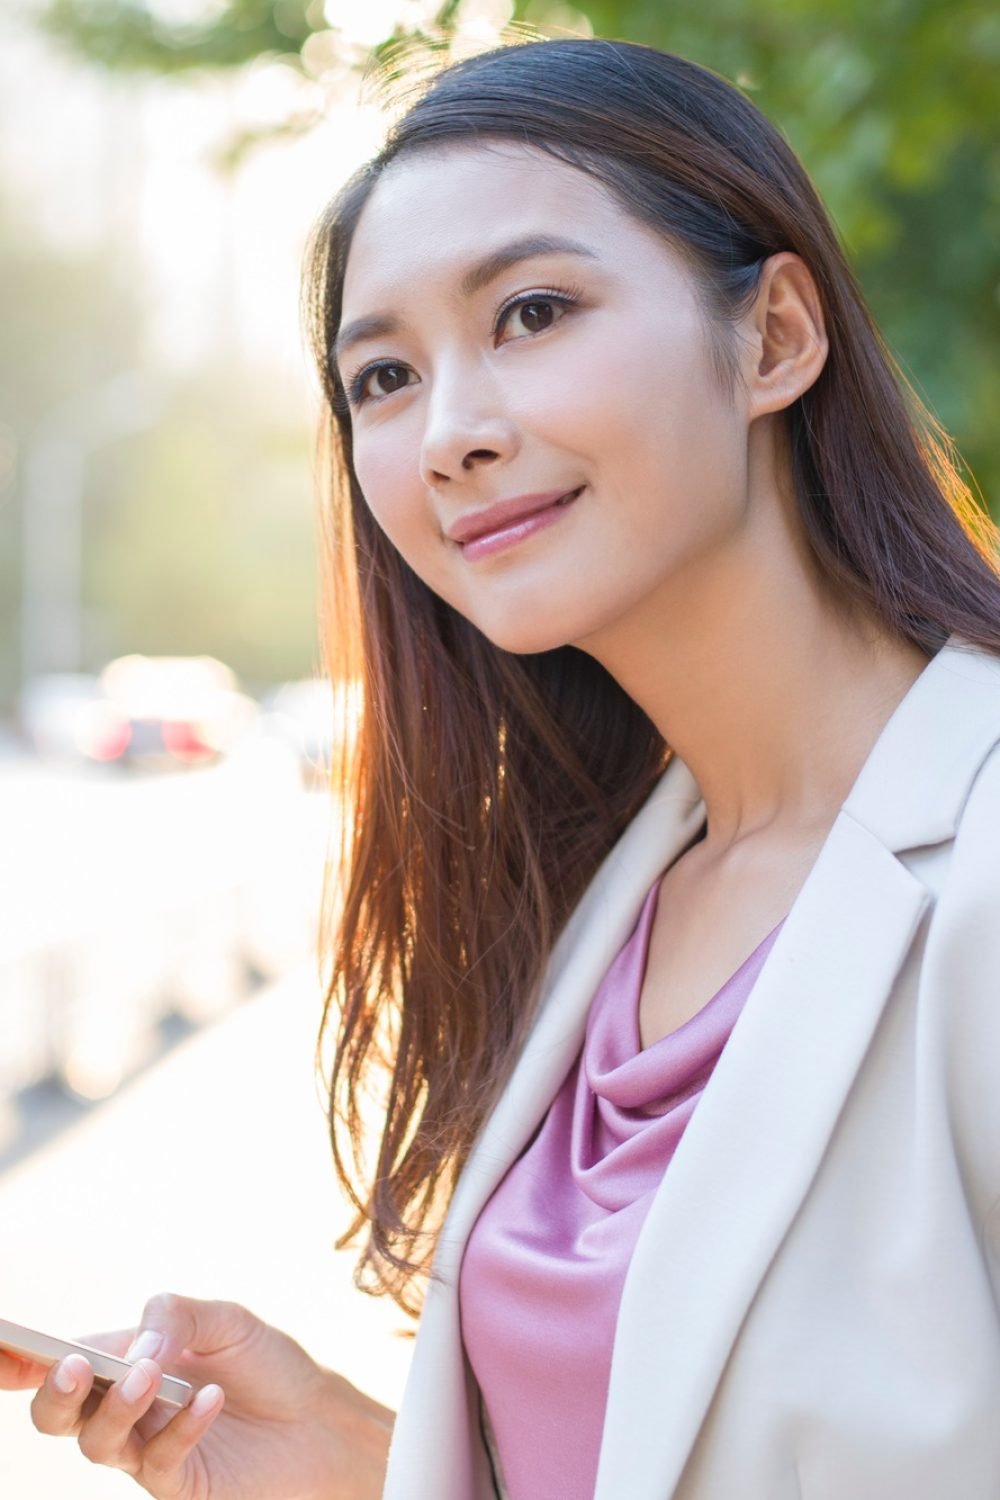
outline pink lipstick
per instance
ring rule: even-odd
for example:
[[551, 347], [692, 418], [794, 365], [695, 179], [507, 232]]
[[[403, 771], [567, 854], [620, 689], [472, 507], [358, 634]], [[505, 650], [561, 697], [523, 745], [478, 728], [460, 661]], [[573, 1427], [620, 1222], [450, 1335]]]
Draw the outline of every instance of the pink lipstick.
[[577, 499], [584, 487], [580, 486], [574, 490], [525, 495], [501, 501], [460, 518], [445, 535], [459, 543], [464, 557], [471, 560], [503, 550], [559, 520]]

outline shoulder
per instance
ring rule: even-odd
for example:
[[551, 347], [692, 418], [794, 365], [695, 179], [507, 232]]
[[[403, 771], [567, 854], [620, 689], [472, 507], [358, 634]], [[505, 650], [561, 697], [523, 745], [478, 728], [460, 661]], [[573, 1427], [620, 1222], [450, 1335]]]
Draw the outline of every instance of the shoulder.
[[993, 920], [983, 929], [984, 941], [995, 941], [1000, 950], [1000, 861], [1000, 685], [997, 694], [997, 740], [989, 750], [972, 780], [958, 816], [945, 885], [941, 897], [947, 909], [981, 919], [992, 912]]
[[969, 1191], [986, 1213], [1000, 1201], [1000, 740], [984, 760], [969, 789], [955, 833], [930, 923], [920, 979], [924, 1022], [938, 1035], [945, 1069], [948, 1105]]
[[[1000, 654], [979, 648], [962, 650], [955, 648], [942, 653], [941, 667], [934, 680], [937, 692], [927, 697], [919, 724], [920, 735], [930, 746], [917, 784], [925, 806], [932, 807], [937, 793], [941, 822], [932, 817], [924, 824], [933, 841], [952, 835], [943, 851], [946, 875], [939, 893], [943, 910], [968, 913], [983, 911], [1000, 890]], [[921, 747], [910, 743], [909, 760], [921, 763]], [[906, 766], [897, 768], [905, 776]]]

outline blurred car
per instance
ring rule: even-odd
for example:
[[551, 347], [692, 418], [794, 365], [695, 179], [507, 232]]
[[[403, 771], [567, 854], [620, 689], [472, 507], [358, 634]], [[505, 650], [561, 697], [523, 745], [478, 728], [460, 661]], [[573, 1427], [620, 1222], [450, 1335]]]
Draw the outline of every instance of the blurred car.
[[258, 711], [254, 700], [240, 691], [233, 671], [213, 657], [158, 657], [131, 654], [109, 662], [99, 677], [105, 698], [128, 723], [128, 740], [121, 753], [127, 763], [149, 765], [208, 764], [233, 751], [253, 727]]
[[131, 736], [130, 724], [124, 711], [108, 698], [99, 678], [86, 674], [40, 674], [24, 685], [19, 698], [19, 721], [22, 732], [36, 753], [44, 757], [101, 762], [116, 761], [124, 754]]

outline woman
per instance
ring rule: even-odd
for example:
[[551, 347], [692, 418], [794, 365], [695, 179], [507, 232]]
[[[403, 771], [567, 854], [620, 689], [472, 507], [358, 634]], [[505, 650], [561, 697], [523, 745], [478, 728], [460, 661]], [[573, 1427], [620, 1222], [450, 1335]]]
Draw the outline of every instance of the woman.
[[[42, 1382], [32, 1410], [42, 1431], [75, 1435], [89, 1458], [125, 1469], [162, 1500], [388, 1496], [392, 1500], [580, 1500], [789, 1500], [882, 1494], [986, 1500], [1000, 1489], [998, 1006], [1000, 777], [1000, 592], [996, 540], [877, 335], [809, 179], [777, 132], [735, 88], [688, 61], [624, 43], [557, 41], [506, 48], [444, 71], [333, 206], [315, 239], [311, 304], [340, 486], [333, 499], [331, 669], [365, 682], [364, 728], [345, 782], [355, 813], [338, 909], [328, 1012], [338, 1020], [330, 1115], [360, 1149], [359, 1091], [387, 1055], [393, 1070], [383, 1137], [367, 1186], [333, 1135], [339, 1173], [354, 1189], [369, 1281], [423, 1314], [406, 1396], [397, 1420], [238, 1306], [156, 1297], [136, 1330], [106, 1340], [136, 1359], [135, 1390], [92, 1396], [87, 1362], [72, 1358]], [[193, 1409], [165, 1422], [150, 1406], [163, 1368], [208, 1386]], [[5, 1362], [0, 1379], [39, 1385], [44, 1371]]]

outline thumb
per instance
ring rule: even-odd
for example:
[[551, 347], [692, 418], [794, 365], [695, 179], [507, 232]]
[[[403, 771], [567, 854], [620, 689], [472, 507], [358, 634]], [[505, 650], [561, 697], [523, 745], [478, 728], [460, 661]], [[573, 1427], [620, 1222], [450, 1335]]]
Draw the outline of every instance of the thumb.
[[186, 1349], [196, 1354], [216, 1354], [237, 1348], [249, 1342], [259, 1322], [246, 1308], [233, 1302], [200, 1300], [162, 1292], [151, 1298], [146, 1304], [135, 1338], [124, 1357], [131, 1362], [150, 1357], [165, 1368]]

